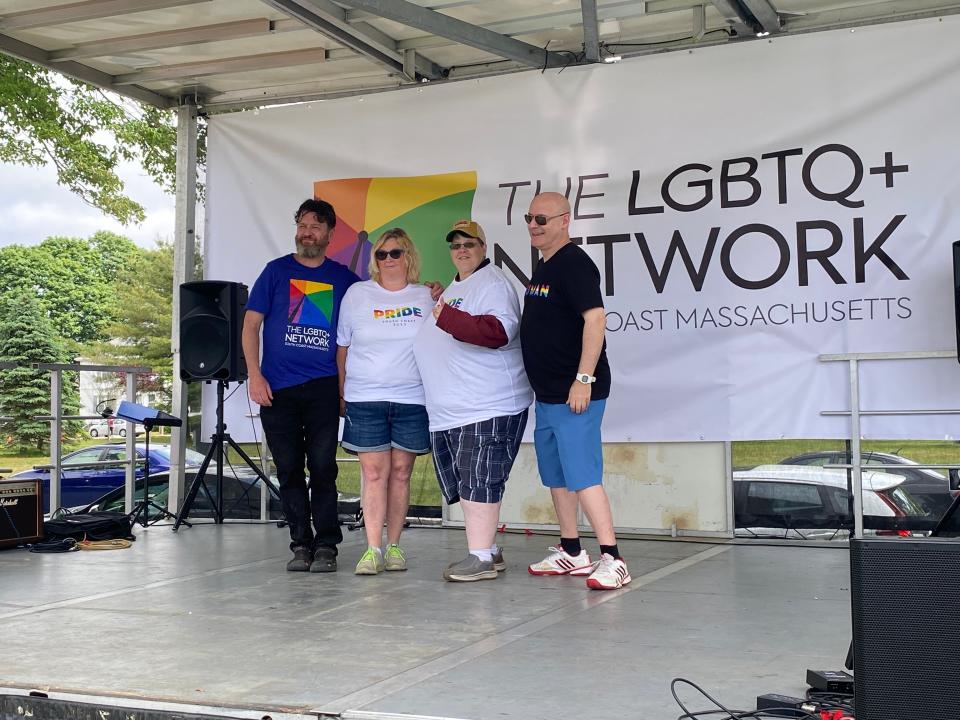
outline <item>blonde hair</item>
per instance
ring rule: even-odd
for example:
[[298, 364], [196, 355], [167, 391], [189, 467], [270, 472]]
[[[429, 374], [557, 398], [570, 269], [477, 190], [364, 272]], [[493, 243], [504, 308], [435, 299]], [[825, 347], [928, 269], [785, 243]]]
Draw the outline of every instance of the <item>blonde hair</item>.
[[404, 230], [400, 228], [393, 228], [383, 233], [371, 248], [368, 269], [370, 279], [379, 282], [380, 278], [380, 270], [375, 255], [376, 251], [381, 249], [384, 244], [391, 239], [396, 241], [400, 248], [403, 249], [407, 267], [406, 279], [408, 283], [418, 283], [421, 263], [418, 251], [413, 242]]

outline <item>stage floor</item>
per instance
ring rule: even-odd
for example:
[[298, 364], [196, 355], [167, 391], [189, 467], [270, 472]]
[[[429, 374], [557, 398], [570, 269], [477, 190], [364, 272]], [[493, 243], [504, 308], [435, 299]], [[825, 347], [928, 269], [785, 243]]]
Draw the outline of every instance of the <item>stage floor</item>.
[[[159, 708], [176, 702], [183, 711], [226, 707], [237, 717], [337, 715], [368, 719], [397, 714], [478, 720], [526, 720], [566, 718], [668, 720], [682, 713], [669, 692], [671, 679], [682, 676], [698, 684], [730, 708], [754, 709], [757, 694], [804, 694], [806, 668], [840, 669], [850, 638], [848, 553], [846, 547], [753, 546], [649, 539], [620, 542], [634, 581], [620, 592], [587, 591], [582, 578], [539, 578], [528, 575], [525, 565], [542, 557], [555, 536], [500, 534], [508, 567], [498, 580], [461, 584], [443, 582], [441, 569], [465, 554], [462, 530], [414, 527], [404, 535], [411, 570], [360, 578], [351, 571], [365, 544], [361, 531], [345, 533], [339, 573], [310, 575], [283, 571], [289, 555], [287, 530], [271, 525], [230, 524], [225, 526], [199, 525], [175, 534], [163, 524], [137, 531], [139, 538], [129, 550], [40, 555], [20, 550], [0, 550], [0, 692], [41, 689], [58, 698], [73, 693], [126, 699], [123, 704]], [[679, 688], [681, 698], [692, 711], [710, 709], [710, 704], [688, 687]]]

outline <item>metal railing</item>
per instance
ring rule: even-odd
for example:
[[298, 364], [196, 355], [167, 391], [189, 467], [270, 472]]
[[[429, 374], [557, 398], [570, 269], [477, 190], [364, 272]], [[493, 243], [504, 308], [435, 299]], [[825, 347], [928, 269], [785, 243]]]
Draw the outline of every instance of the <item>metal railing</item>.
[[[960, 409], [924, 409], [862, 410], [860, 406], [860, 363], [874, 361], [928, 359], [958, 359], [955, 351], [919, 351], [829, 354], [819, 355], [820, 362], [849, 362], [848, 382], [849, 388], [850, 410], [829, 410], [819, 412], [824, 416], [850, 416], [850, 457], [852, 462], [848, 464], [832, 464], [824, 467], [852, 470], [852, 490], [854, 510], [854, 532], [856, 537], [863, 537], [864, 528], [862, 491], [863, 487], [863, 470], [861, 448], [861, 416], [960, 415]], [[870, 470], [902, 470], [904, 465], [882, 464], [870, 464]], [[955, 469], [957, 465], [929, 465], [917, 464], [909, 467], [920, 469]]]
[[[50, 375], [51, 412], [49, 416], [39, 416], [35, 418], [50, 422], [50, 463], [48, 467], [50, 471], [49, 495], [49, 506], [51, 513], [61, 506], [61, 480], [64, 467], [76, 467], [72, 465], [66, 466], [61, 463], [63, 422], [71, 420], [97, 419], [102, 416], [64, 415], [62, 404], [63, 372], [98, 372], [121, 373], [126, 376], [126, 396], [132, 399], [136, 399], [136, 378], [137, 374], [153, 372], [151, 367], [48, 363], [33, 363], [29, 366], [34, 370], [48, 371]], [[122, 465], [126, 466], [125, 491], [125, 512], [132, 512], [135, 483], [136, 434], [134, 424], [128, 421], [126, 437], [127, 460], [105, 461], [113, 466]], [[18, 366], [9, 363], [10, 369]]]

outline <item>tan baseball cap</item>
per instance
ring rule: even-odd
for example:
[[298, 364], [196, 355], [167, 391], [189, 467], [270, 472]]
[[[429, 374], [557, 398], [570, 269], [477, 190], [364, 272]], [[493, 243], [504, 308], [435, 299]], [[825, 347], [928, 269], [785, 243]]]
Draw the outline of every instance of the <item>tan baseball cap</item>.
[[446, 241], [450, 242], [455, 235], [459, 234], [468, 237], [481, 240], [486, 245], [485, 234], [481, 226], [477, 222], [470, 220], [460, 220], [452, 226], [446, 237]]

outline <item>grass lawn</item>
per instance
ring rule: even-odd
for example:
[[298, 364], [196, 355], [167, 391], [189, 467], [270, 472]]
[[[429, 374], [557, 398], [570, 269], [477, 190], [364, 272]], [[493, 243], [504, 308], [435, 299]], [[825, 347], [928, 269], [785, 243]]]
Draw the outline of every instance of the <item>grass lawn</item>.
[[[843, 450], [846, 444], [841, 440], [778, 440], [774, 441], [732, 442], [732, 463], [734, 468], [748, 468], [763, 464], [770, 464], [789, 457], [808, 452], [827, 450]], [[898, 454], [922, 464], [960, 464], [960, 444], [952, 441], [880, 440], [863, 440], [861, 444], [861, 452], [884, 452]], [[945, 475], [945, 471], [937, 471]]]
[[[410, 501], [412, 505], [440, 506], [441, 496], [430, 454], [416, 458], [411, 481], [411, 494]], [[360, 495], [360, 467], [356, 457], [338, 448], [338, 461], [339, 468], [337, 484], [340, 492], [349, 495]], [[259, 445], [240, 443], [247, 454], [256, 459], [259, 453]], [[227, 453], [232, 463], [243, 462], [231, 451]]]

